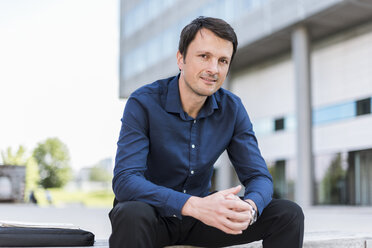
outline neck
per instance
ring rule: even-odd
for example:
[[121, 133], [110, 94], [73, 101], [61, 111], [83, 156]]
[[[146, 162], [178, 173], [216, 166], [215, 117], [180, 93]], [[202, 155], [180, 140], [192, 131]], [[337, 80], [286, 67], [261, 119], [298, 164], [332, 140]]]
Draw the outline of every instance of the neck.
[[203, 96], [199, 95], [194, 92], [186, 85], [184, 81], [180, 79], [179, 82], [179, 88], [180, 98], [183, 110], [190, 116], [195, 119], [203, 106], [207, 98], [207, 96]]

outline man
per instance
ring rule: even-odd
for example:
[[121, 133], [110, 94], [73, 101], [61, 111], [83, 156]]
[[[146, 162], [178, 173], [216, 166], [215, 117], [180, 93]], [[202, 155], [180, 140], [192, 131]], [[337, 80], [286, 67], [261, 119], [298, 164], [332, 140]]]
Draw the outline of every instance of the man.
[[[260, 154], [250, 120], [239, 98], [221, 87], [227, 75], [237, 47], [236, 34], [229, 24], [220, 19], [199, 17], [186, 26], [181, 33], [177, 61], [180, 72], [178, 76], [156, 81], [137, 90], [128, 99], [123, 116], [114, 172], [113, 187], [117, 201], [110, 214], [112, 226], [112, 234], [110, 238], [110, 247], [161, 247], [171, 245], [190, 245], [206, 247], [219, 247], [247, 243], [262, 239], [264, 247], [302, 247], [303, 233], [303, 214], [301, 208], [289, 201], [271, 199], [272, 191], [272, 179]], [[240, 180], [245, 187], [244, 198], [236, 197], [242, 186], [239, 186], [214, 193], [209, 192], [214, 163], [226, 148]]]

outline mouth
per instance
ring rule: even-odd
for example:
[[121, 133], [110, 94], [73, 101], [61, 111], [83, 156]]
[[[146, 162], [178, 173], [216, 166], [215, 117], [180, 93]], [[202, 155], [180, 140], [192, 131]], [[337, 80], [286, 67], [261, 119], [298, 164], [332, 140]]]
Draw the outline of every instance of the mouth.
[[200, 78], [207, 84], [215, 84], [217, 81], [218, 80], [213, 78], [207, 77], [205, 77], [201, 76]]

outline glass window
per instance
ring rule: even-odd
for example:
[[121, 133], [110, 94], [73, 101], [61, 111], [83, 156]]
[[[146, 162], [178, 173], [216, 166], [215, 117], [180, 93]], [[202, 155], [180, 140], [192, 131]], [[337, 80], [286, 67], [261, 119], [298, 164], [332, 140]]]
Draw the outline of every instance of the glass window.
[[284, 118], [277, 118], [279, 119], [275, 119], [274, 124], [275, 122], [274, 127], [274, 131], [284, 130], [285, 128], [285, 123]]
[[124, 20], [124, 37], [128, 37], [134, 32], [134, 28], [135, 24], [134, 25], [135, 15], [135, 9], [133, 10], [128, 12], [125, 17]]
[[125, 79], [129, 78], [130, 74], [130, 73], [132, 70], [131, 65], [130, 67], [131, 63], [129, 63], [130, 58], [129, 54], [127, 55], [125, 55], [123, 59], [123, 68], [122, 72], [123, 70], [123, 75], [124, 79]]
[[278, 160], [267, 163], [269, 171], [272, 176], [273, 180], [273, 186], [274, 190], [273, 197], [277, 198], [294, 200], [294, 195], [296, 172], [296, 161], [292, 159], [287, 159], [285, 160]]
[[143, 71], [146, 67], [146, 56], [145, 49], [143, 47], [136, 49], [136, 54], [137, 58], [135, 64], [136, 62], [137, 69], [136, 71], [137, 73]]
[[335, 153], [333, 154], [327, 154], [317, 155], [314, 157], [315, 175], [315, 196], [316, 194], [315, 203], [318, 204], [347, 204], [349, 196], [346, 194], [348, 193], [347, 186], [348, 186], [347, 179], [348, 173], [350, 173], [349, 165], [347, 161], [348, 159], [348, 153]]
[[156, 18], [154, 17], [158, 16], [161, 11], [160, 4], [159, 6], [159, 1], [157, 0], [149, 0], [148, 3], [148, 10], [149, 8], [148, 14], [148, 18], [151, 19]]
[[260, 136], [260, 135], [264, 135], [269, 134], [274, 130], [274, 124], [272, 120], [270, 119], [259, 119], [261, 120], [254, 121], [253, 124], [253, 128], [256, 134]]
[[[223, 7], [224, 9], [224, 18], [222, 18], [228, 22], [236, 21], [235, 20], [235, 7], [234, 9], [235, 2], [230, 0], [225, 0], [224, 3]], [[222, 7], [222, 4], [221, 5]]]
[[153, 39], [148, 42], [146, 47], [147, 53], [147, 62], [150, 67], [158, 61], [161, 54], [161, 43], [158, 35], [157, 37]]
[[163, 33], [163, 49], [162, 47], [163, 53], [163, 58], [171, 55], [171, 53], [176, 45], [176, 44], [173, 43], [172, 34], [172, 30], [167, 30], [167, 31]]
[[141, 28], [147, 24], [152, 20], [160, 15], [169, 8], [180, 0], [142, 0], [131, 10], [127, 12], [124, 18], [124, 24], [125, 28], [124, 37], [128, 37]]
[[371, 112], [371, 98], [367, 98], [367, 99], [358, 100], [356, 103], [356, 112], [358, 116], [361, 115], [370, 114]]
[[350, 174], [352, 174], [350, 178], [350, 188], [352, 193], [351, 202], [357, 205], [367, 205], [372, 206], [372, 149], [367, 150], [357, 151], [350, 153], [350, 164], [352, 169]]
[[295, 130], [297, 124], [296, 123], [296, 117], [293, 115], [287, 115], [289, 116], [285, 117], [285, 129], [288, 130]]
[[351, 118], [355, 116], [355, 102], [348, 102], [346, 103], [341, 104], [320, 108], [318, 109], [313, 111], [313, 123], [316, 124], [320, 124], [334, 121], [342, 119]]
[[273, 167], [271, 172], [273, 179], [274, 188], [274, 192], [273, 197], [278, 199], [282, 198], [286, 198], [287, 194], [286, 176], [285, 169], [285, 164], [286, 166], [285, 160], [279, 160], [275, 162], [274, 167]]
[[143, 2], [137, 7], [135, 19], [134, 23], [136, 24], [135, 27], [136, 25], [135, 29], [136, 31], [143, 27], [147, 20], [146, 21], [147, 13], [147, 4]]
[[217, 7], [216, 2], [213, 2], [209, 4], [204, 6], [202, 9], [202, 16], [210, 16], [217, 17], [218, 15], [217, 11]]

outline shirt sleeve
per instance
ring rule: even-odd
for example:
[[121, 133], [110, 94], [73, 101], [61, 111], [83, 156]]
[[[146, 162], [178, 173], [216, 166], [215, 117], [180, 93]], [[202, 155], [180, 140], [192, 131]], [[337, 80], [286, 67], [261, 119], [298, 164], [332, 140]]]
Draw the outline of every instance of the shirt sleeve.
[[113, 183], [113, 190], [118, 201], [141, 201], [149, 204], [155, 207], [162, 216], [172, 216], [181, 218], [181, 211], [183, 206], [189, 198], [191, 196], [174, 190], [154, 184], [145, 178], [145, 172], [147, 168], [147, 156], [149, 151], [148, 122], [146, 111], [141, 105], [139, 101], [132, 97], [127, 101], [122, 120], [122, 124], [119, 139], [117, 145]]
[[262, 213], [263, 209], [272, 201], [273, 187], [272, 178], [269, 172], [266, 164], [260, 152], [250, 119], [242, 103], [239, 102], [235, 128], [232, 139], [227, 149], [230, 159], [235, 169], [240, 180], [245, 187], [245, 192], [244, 199], [250, 199], [254, 201], [257, 206], [258, 212]]

